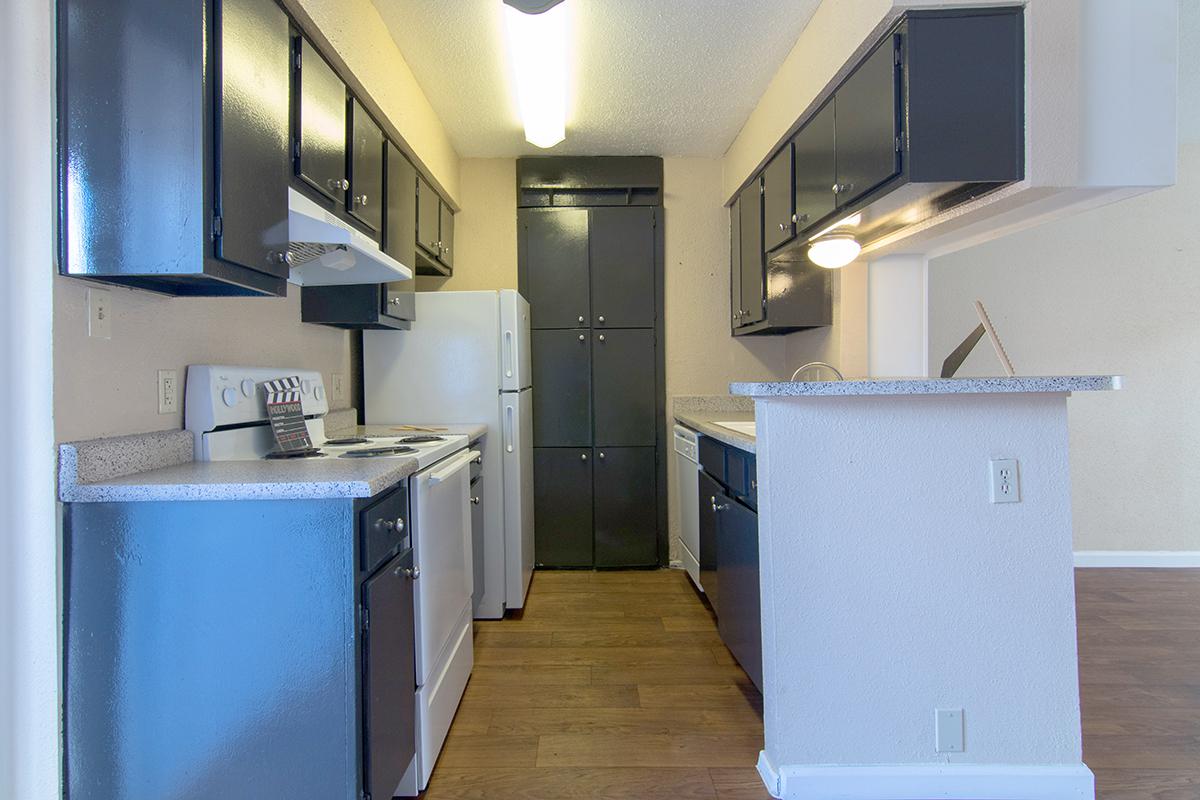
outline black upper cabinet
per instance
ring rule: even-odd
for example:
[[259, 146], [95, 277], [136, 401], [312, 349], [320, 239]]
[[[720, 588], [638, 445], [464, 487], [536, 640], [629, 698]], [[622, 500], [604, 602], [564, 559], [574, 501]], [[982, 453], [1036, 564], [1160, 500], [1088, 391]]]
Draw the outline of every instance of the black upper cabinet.
[[287, 184], [280, 182], [280, 165], [287, 161], [287, 91], [289, 33], [287, 16], [272, 0], [217, 0], [167, 8], [152, 0], [61, 0], [58, 4], [58, 89], [59, 269], [64, 274], [178, 295], [283, 295], [286, 291]]
[[[390, 141], [385, 144], [385, 203], [383, 251], [410, 268], [415, 265], [416, 236], [416, 170], [408, 160]], [[402, 322], [415, 321], [414, 281], [408, 280], [387, 284], [385, 288], [383, 316]]]
[[453, 258], [452, 247], [454, 227], [454, 214], [448, 205], [442, 200], [440, 207], [439, 253], [438, 260], [449, 270], [453, 270]]
[[589, 290], [589, 213], [586, 208], [547, 210], [521, 210], [518, 215], [519, 261], [523, 267], [521, 274], [521, 292], [529, 301], [531, 309], [531, 327], [535, 329], [573, 328], [586, 326], [591, 317]]
[[357, 100], [352, 98], [349, 102], [348, 126], [348, 138], [350, 145], [349, 178], [350, 182], [348, 211], [373, 231], [379, 232], [382, 226], [384, 203], [384, 137], [382, 131]]
[[795, 181], [794, 200], [797, 231], [803, 231], [834, 212], [838, 195], [832, 189], [837, 181], [837, 165], [835, 149], [834, 106], [831, 100], [815, 114], [794, 137], [792, 141], [795, 161]]
[[[214, 241], [216, 257], [285, 278], [289, 270], [284, 257], [288, 248], [287, 228], [281, 222], [287, 219], [287, 188], [289, 180], [287, 95], [289, 87], [287, 75], [280, 65], [288, 58], [289, 21], [273, 0], [225, 0], [221, 7], [217, 53], [218, 91], [216, 102], [219, 171], [217, 209], [221, 219], [221, 235]], [[273, 102], [262, 102], [268, 96]]]
[[616, 327], [640, 328], [653, 326], [655, 319], [655, 207], [597, 208], [591, 210], [589, 240], [592, 326], [608, 328]]
[[742, 327], [761, 322], [764, 318], [764, 261], [761, 181], [757, 179], [742, 190], [737, 203], [739, 214], [739, 240], [741, 248], [741, 256], [739, 260], [739, 295], [741, 306], [737, 311], [738, 319], [735, 327]]
[[431, 257], [436, 258], [439, 253], [440, 211], [441, 201], [433, 187], [422, 177], [418, 175], [417, 186], [417, 243]]
[[837, 203], [840, 208], [851, 203], [900, 173], [898, 107], [900, 88], [898, 75], [899, 35], [894, 34], [885, 39], [847, 79], [837, 91], [834, 98], [836, 135]]
[[319, 193], [335, 203], [345, 204], [350, 184], [348, 179], [346, 150], [347, 94], [345, 84], [307, 39], [297, 35], [295, 46], [296, 60], [293, 99], [296, 118], [295, 174]]
[[790, 142], [775, 155], [764, 169], [763, 180], [764, 250], [768, 252], [791, 240], [795, 232], [793, 181], [793, 150]]

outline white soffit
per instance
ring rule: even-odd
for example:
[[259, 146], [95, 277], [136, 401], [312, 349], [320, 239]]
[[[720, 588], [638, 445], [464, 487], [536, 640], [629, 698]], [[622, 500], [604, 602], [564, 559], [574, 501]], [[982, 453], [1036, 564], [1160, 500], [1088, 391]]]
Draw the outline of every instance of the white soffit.
[[721, 157], [821, 1], [817, 0], [570, 0], [575, 45], [566, 141], [545, 151], [525, 143], [505, 46], [501, 0], [373, 0], [398, 46], [441, 121], [460, 157], [492, 157], [531, 154], [619, 155], [632, 154]]

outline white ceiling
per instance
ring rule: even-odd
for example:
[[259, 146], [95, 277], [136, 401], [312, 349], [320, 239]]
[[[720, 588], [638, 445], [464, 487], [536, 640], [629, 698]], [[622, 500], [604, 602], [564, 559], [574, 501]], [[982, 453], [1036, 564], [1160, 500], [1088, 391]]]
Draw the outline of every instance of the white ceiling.
[[525, 143], [505, 49], [501, 0], [373, 0], [461, 157], [487, 157], [529, 154], [716, 156], [723, 155], [821, 0], [569, 0], [574, 30], [573, 94], [565, 142], [545, 151]]

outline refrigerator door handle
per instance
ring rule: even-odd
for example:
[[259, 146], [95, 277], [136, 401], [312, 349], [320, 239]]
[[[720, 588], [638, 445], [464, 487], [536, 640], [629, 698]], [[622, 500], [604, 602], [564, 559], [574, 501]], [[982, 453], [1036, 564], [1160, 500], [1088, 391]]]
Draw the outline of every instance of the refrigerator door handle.
[[505, 346], [504, 351], [504, 355], [506, 362], [504, 368], [505, 377], [509, 378], [513, 377], [513, 373], [515, 361], [514, 342], [514, 335], [512, 330], [506, 330], [504, 333]]
[[506, 452], [510, 453], [514, 451], [513, 436], [514, 412], [514, 406], [506, 404], [504, 408], [504, 444]]

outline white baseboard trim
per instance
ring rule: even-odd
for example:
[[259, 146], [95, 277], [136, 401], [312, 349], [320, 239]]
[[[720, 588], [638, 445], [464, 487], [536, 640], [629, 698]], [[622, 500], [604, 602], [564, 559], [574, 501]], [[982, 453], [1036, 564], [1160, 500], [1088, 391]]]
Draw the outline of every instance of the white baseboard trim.
[[1074, 565], [1079, 568], [1200, 568], [1200, 551], [1118, 551], [1084, 550], [1074, 552]]
[[1095, 800], [1094, 776], [1084, 764], [1046, 765], [990, 765], [946, 764], [850, 766], [837, 765], [773, 767], [765, 752], [760, 752], [757, 768], [769, 793], [780, 800]]

